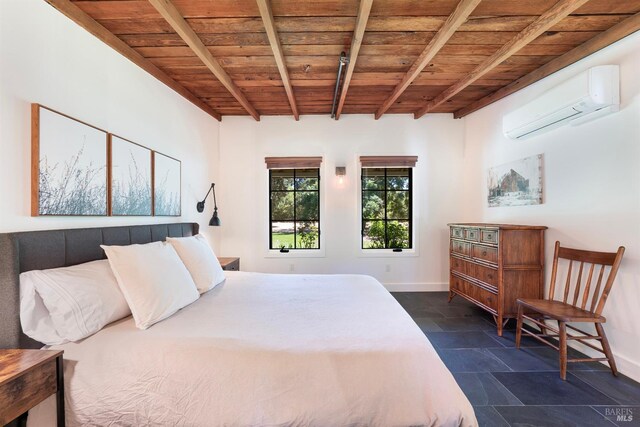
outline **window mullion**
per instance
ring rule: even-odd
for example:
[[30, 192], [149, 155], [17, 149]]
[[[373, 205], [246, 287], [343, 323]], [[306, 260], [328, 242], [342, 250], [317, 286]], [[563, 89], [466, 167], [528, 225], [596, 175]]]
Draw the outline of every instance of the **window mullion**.
[[409, 248], [413, 248], [413, 240], [412, 236], [413, 224], [413, 199], [412, 195], [413, 195], [412, 189], [413, 183], [413, 169], [409, 168], [408, 172], [409, 180], [408, 192], [409, 204], [409, 210], [408, 214], [409, 218], [408, 225], [408, 234]]
[[317, 245], [319, 250], [321, 248], [320, 244], [321, 240], [321, 226], [320, 228], [321, 214], [320, 197], [319, 195], [321, 186], [321, 182], [320, 169], [318, 169], [317, 172], [317, 191], [316, 195], [318, 211], [317, 212], [317, 223], [318, 233], [317, 237], [318, 241]]
[[385, 242], [385, 249], [389, 249], [388, 230], [388, 212], [387, 208], [388, 196], [388, 187], [387, 183], [388, 183], [387, 175], [388, 171], [387, 168], [384, 168], [384, 220]]
[[272, 198], [273, 193], [272, 192], [272, 171], [270, 168], [269, 173], [269, 249], [273, 249], [273, 216], [272, 207], [273, 203]]
[[296, 194], [297, 190], [296, 175], [296, 169], [293, 169], [293, 220], [294, 232], [293, 237], [294, 249], [297, 249], [297, 206], [296, 202], [297, 202]]
[[364, 185], [364, 177], [363, 173], [364, 169], [362, 167], [361, 169], [361, 223], [361, 249], [364, 249], [364, 239], [365, 229], [364, 208], [364, 196], [365, 192]]

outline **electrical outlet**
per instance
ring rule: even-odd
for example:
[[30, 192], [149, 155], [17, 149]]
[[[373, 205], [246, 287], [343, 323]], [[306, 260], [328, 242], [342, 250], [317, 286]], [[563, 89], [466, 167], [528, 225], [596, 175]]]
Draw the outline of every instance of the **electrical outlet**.
[[292, 272], [294, 271], [294, 264], [290, 264], [289, 267], [289, 271]]
[[385, 268], [385, 272], [390, 272], [391, 270], [391, 266], [388, 264], [386, 264]]

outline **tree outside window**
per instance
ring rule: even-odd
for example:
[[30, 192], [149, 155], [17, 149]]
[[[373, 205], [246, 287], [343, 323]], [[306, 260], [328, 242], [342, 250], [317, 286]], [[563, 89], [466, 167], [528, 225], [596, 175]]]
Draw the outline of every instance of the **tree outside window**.
[[412, 247], [412, 168], [362, 168], [362, 249], [408, 249]]
[[319, 207], [319, 169], [270, 169], [270, 249], [319, 249], [320, 220]]

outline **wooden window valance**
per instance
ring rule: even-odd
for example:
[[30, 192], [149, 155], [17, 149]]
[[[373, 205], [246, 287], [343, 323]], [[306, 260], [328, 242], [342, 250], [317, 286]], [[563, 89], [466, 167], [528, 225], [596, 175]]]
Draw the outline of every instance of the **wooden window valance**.
[[265, 162], [268, 169], [289, 169], [312, 168], [319, 168], [322, 162], [322, 157], [266, 157]]
[[417, 156], [360, 156], [360, 160], [362, 168], [383, 167], [415, 167], [417, 162], [418, 158]]

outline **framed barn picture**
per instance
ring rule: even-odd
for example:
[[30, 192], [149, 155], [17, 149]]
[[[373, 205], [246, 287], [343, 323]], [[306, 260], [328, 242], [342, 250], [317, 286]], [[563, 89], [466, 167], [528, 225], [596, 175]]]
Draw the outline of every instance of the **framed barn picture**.
[[110, 134], [110, 170], [111, 184], [110, 188], [111, 208], [111, 216], [151, 216], [153, 212], [152, 175], [152, 150], [115, 135]]
[[153, 170], [154, 204], [154, 216], [181, 216], [181, 161], [157, 152], [153, 152], [154, 165]]
[[542, 176], [543, 160], [543, 154], [540, 154], [490, 168], [488, 172], [488, 203], [489, 207], [500, 207], [533, 205], [542, 204], [543, 200], [543, 180]]
[[38, 104], [32, 104], [32, 125], [31, 216], [108, 216], [108, 170], [107, 166], [108, 134], [102, 130]]

